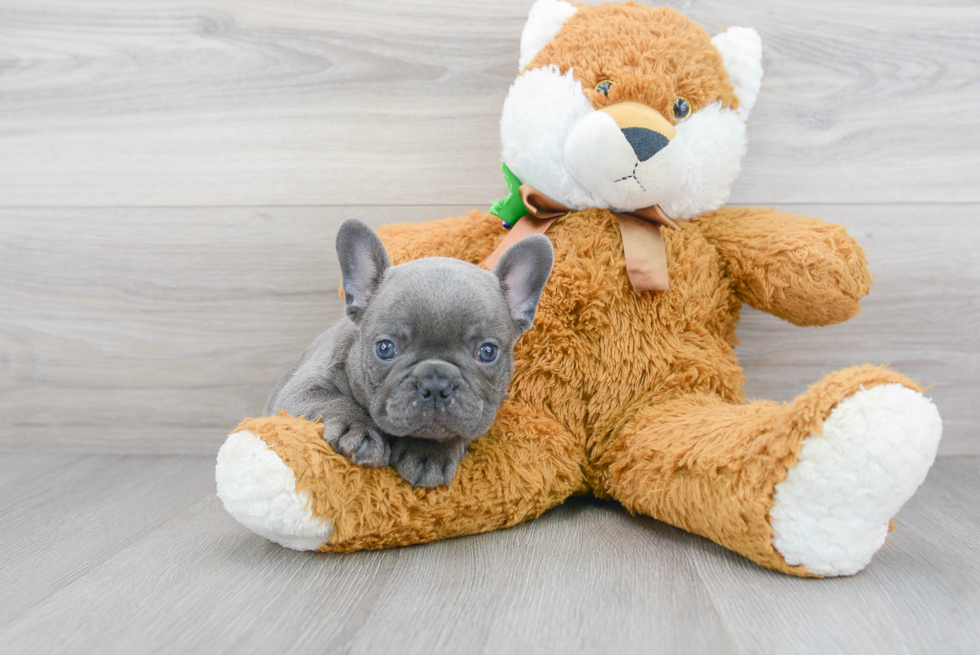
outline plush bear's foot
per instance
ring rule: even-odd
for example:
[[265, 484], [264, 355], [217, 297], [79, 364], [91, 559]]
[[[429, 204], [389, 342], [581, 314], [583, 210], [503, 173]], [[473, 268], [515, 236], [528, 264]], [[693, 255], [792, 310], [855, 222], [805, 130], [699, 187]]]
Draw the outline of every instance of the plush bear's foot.
[[574, 493], [583, 491], [581, 442], [552, 422], [523, 407], [504, 405], [491, 432], [475, 442], [447, 485], [432, 489], [414, 488], [390, 468], [360, 467], [338, 453], [323, 439], [323, 425], [286, 415], [245, 420], [219, 451], [216, 473], [218, 493], [229, 513], [251, 531], [293, 549], [339, 552], [414, 544], [511, 526], [537, 516]]
[[934, 460], [941, 434], [941, 419], [935, 406], [921, 394], [900, 384], [893, 383], [860, 390], [840, 401], [828, 415], [819, 434], [806, 437], [802, 444], [797, 462], [776, 487], [769, 516], [772, 529], [772, 544], [788, 564], [803, 566], [809, 572], [826, 576], [851, 575], [863, 569], [885, 542], [891, 519], [921, 484]]
[[805, 577], [854, 574], [865, 566], [885, 541], [891, 519], [922, 482], [935, 457], [942, 428], [937, 410], [912, 381], [897, 372], [866, 365], [833, 372], [789, 403], [778, 404], [762, 400], [738, 405], [707, 394], [690, 394], [643, 408], [606, 451], [599, 477], [610, 495], [627, 507], [704, 536], [770, 569]]
[[297, 550], [316, 550], [326, 543], [333, 532], [332, 520], [319, 520], [313, 517], [309, 491], [297, 491], [296, 475], [269, 446], [257, 436], [245, 429], [231, 434], [218, 452], [216, 470], [217, 493], [227, 511], [243, 525], [257, 534], [281, 545]]

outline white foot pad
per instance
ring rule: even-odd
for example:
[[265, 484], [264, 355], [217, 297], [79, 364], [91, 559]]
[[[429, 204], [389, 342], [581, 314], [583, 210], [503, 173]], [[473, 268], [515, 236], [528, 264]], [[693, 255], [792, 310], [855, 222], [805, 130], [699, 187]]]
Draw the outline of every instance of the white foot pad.
[[328, 540], [333, 532], [332, 520], [321, 521], [313, 518], [308, 492], [296, 493], [296, 476], [269, 446], [255, 435], [246, 430], [231, 434], [218, 452], [216, 470], [217, 493], [227, 511], [240, 523], [255, 533], [281, 545], [296, 550], [316, 550]]
[[839, 402], [824, 422], [821, 435], [807, 437], [803, 442], [798, 462], [775, 488], [774, 505], [769, 515], [773, 533], [772, 543], [789, 565], [801, 565], [813, 573], [828, 576], [851, 575], [863, 569], [885, 542], [890, 521], [921, 484], [934, 460], [942, 430], [941, 419], [935, 406], [924, 396], [899, 384], [887, 384], [859, 391]]

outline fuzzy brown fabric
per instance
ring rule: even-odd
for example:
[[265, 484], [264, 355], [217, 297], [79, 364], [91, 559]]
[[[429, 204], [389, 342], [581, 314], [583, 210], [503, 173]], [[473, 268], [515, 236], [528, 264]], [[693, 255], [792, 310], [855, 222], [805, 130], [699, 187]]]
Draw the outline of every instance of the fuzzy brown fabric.
[[[653, 8], [627, 2], [592, 6], [575, 4], [579, 10], [568, 19], [556, 37], [537, 54], [526, 68], [531, 69], [554, 65], [563, 73], [571, 70], [596, 109], [626, 101], [640, 102], [658, 111], [673, 123], [673, 104], [678, 97], [686, 98], [694, 112], [717, 100], [727, 108], [738, 109], [738, 100], [731, 86], [719, 52], [712, 44], [710, 35], [702, 26], [673, 10], [665, 7]], [[598, 83], [607, 80], [613, 81], [607, 95], [595, 90]]]
[[[239, 426], [261, 437], [297, 475], [297, 489], [311, 492], [314, 515], [334, 520], [335, 532], [323, 550], [344, 551], [402, 545], [502, 528], [533, 518], [575, 493], [616, 498], [627, 507], [707, 537], [767, 567], [797, 575], [808, 575], [804, 568], [788, 566], [773, 548], [767, 517], [774, 487], [796, 461], [803, 437], [819, 433], [823, 420], [838, 401], [862, 388], [894, 382], [919, 390], [903, 376], [881, 368], [861, 367], [833, 373], [790, 404], [742, 403], [743, 375], [735, 356], [735, 324], [743, 301], [801, 324], [830, 324], [856, 315], [870, 282], [862, 251], [841, 226], [770, 210], [725, 208], [664, 232], [672, 286], [669, 292], [635, 292], [626, 277], [620, 233], [614, 215], [604, 210], [575, 211], [557, 220], [548, 233], [556, 249], [555, 267], [542, 298], [533, 329], [519, 341], [511, 396], [490, 433], [474, 444], [448, 489], [411, 489], [393, 470], [359, 468], [335, 453], [322, 441], [319, 424], [287, 417], [251, 419]], [[475, 263], [483, 261], [505, 234], [497, 218], [475, 211], [467, 216], [421, 224], [388, 226], [379, 231], [394, 264], [432, 255], [457, 257]]]
[[513, 403], [502, 409], [491, 431], [472, 445], [451, 486], [434, 489], [412, 488], [392, 469], [370, 469], [359, 467], [332, 450], [322, 438], [322, 424], [286, 416], [245, 420], [237, 429], [250, 431], [267, 443], [296, 474], [298, 491], [309, 490], [314, 516], [333, 519], [334, 533], [323, 551], [347, 551], [384, 548], [506, 528], [536, 517], [572, 494], [586, 491], [579, 462], [581, 446], [554, 421], [534, 417], [537, 412]]
[[[573, 494], [589, 492], [706, 537], [769, 568], [800, 576], [811, 575], [805, 568], [788, 565], [772, 545], [768, 517], [774, 489], [797, 460], [804, 438], [821, 433], [822, 422], [839, 401], [863, 388], [896, 382], [918, 391], [914, 383], [889, 370], [865, 366], [833, 373], [791, 403], [742, 402], [743, 373], [735, 357], [736, 325], [743, 302], [799, 325], [827, 325], [854, 317], [871, 282], [862, 250], [841, 226], [767, 209], [721, 209], [663, 231], [670, 287], [666, 292], [634, 291], [626, 274], [622, 239], [616, 217], [607, 210], [574, 211], [556, 220], [547, 233], [555, 248], [555, 267], [541, 300], [533, 329], [518, 342], [511, 394], [489, 434], [474, 443], [449, 488], [413, 489], [392, 470], [360, 468], [333, 452], [323, 440], [319, 424], [285, 416], [248, 420], [240, 426], [263, 439], [296, 474], [298, 491], [310, 491], [313, 515], [333, 521], [335, 531], [323, 551], [345, 551], [411, 544], [507, 527], [535, 517]], [[739, 105], [719, 55], [705, 29], [669, 9], [650, 9], [629, 3], [580, 8], [528, 67], [552, 65], [575, 73], [596, 109], [630, 100], [655, 108], [673, 123], [674, 100], [683, 96], [695, 111], [716, 100], [733, 109]], [[466, 216], [417, 225], [393, 225], [379, 231], [394, 264], [428, 256], [456, 257], [479, 265], [506, 235], [497, 218], [475, 211]], [[608, 97], [593, 89], [602, 80], [613, 80]]]

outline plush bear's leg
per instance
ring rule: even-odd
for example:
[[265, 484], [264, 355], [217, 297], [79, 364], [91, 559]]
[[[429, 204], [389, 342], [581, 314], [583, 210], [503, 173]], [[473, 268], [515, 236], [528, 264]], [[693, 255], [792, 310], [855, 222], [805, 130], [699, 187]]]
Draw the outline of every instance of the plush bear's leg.
[[797, 575], [849, 575], [863, 569], [884, 543], [891, 519], [921, 483], [934, 459], [942, 428], [937, 410], [909, 379], [885, 369], [863, 366], [833, 373], [788, 404], [763, 402], [733, 405], [709, 395], [684, 396], [640, 411], [608, 447], [598, 476], [608, 492], [632, 511], [641, 512], [709, 538], [769, 568]]
[[287, 416], [245, 420], [226, 442], [219, 453], [217, 470], [218, 492], [230, 514], [254, 532], [285, 546], [302, 550], [347, 551], [413, 544], [511, 526], [540, 515], [572, 494], [586, 490], [582, 475], [583, 445], [554, 422], [536, 417], [536, 413], [512, 403], [501, 408], [492, 431], [472, 444], [450, 486], [433, 489], [413, 488], [390, 468], [374, 469], [359, 467], [336, 453], [322, 439], [319, 425]]

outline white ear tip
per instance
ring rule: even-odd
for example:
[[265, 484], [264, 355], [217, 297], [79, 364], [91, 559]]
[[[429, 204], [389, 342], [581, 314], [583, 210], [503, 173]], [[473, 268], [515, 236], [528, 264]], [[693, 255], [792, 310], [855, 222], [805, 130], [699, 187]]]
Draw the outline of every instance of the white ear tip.
[[753, 52], [759, 52], [761, 49], [761, 38], [757, 31], [753, 28], [736, 26], [732, 26], [714, 37], [715, 39], [726, 38], [742, 44]]
[[762, 46], [761, 37], [755, 29], [742, 27], [731, 27], [712, 38], [712, 42], [722, 55], [724, 64], [739, 100], [738, 114], [745, 120], [754, 105], [759, 92], [763, 75], [762, 64]]
[[557, 34], [568, 18], [576, 12], [577, 8], [564, 0], [537, 0], [530, 10], [527, 22], [522, 32], [520, 49], [519, 70], [523, 70], [534, 58], [536, 54], [548, 44]]

